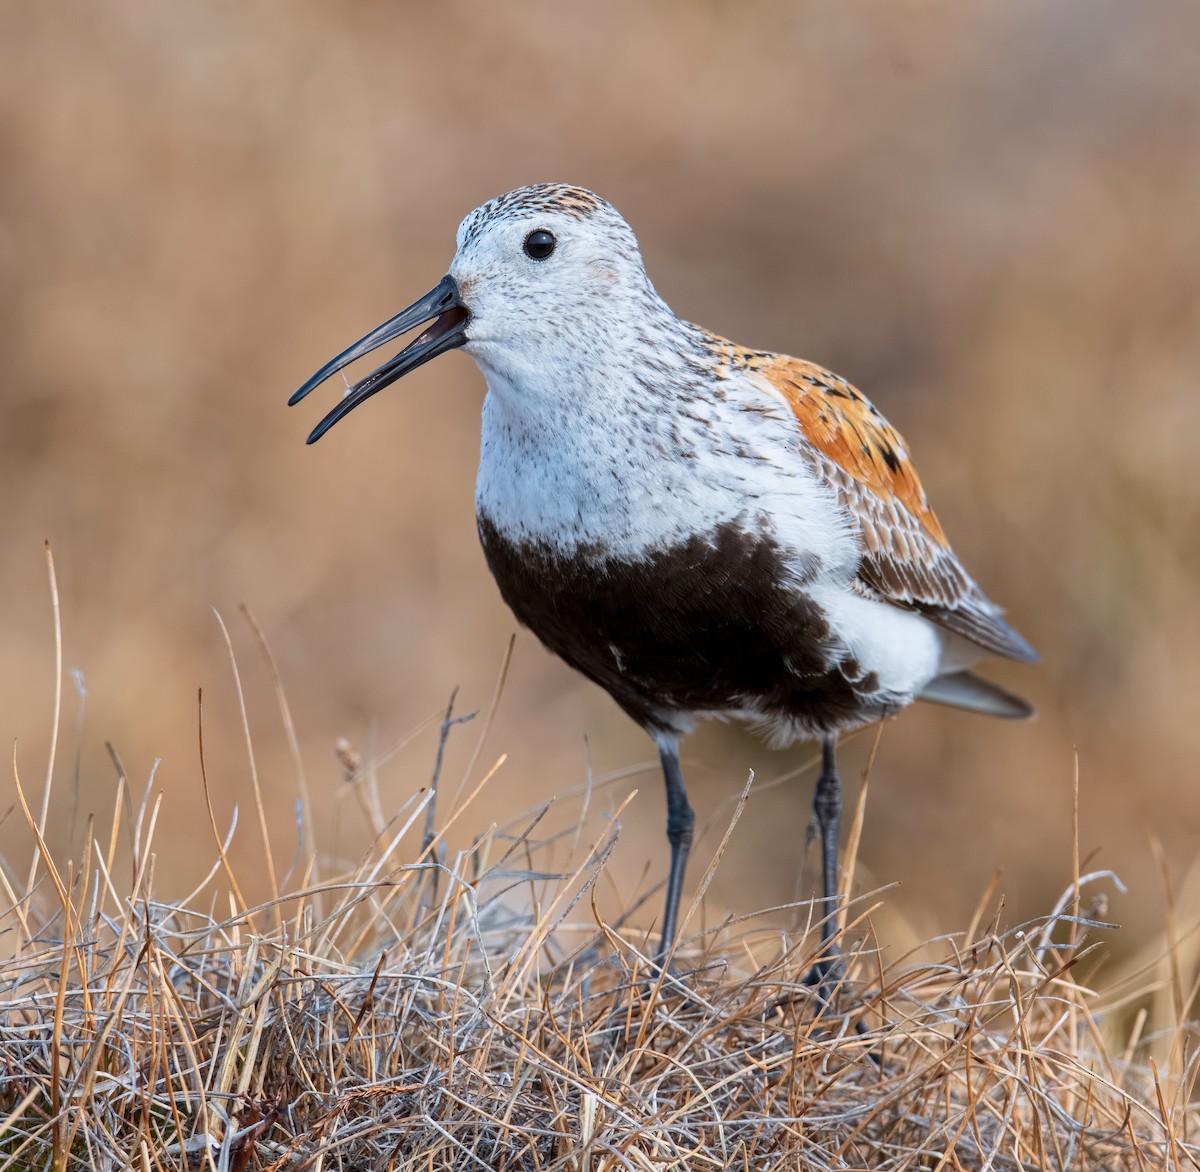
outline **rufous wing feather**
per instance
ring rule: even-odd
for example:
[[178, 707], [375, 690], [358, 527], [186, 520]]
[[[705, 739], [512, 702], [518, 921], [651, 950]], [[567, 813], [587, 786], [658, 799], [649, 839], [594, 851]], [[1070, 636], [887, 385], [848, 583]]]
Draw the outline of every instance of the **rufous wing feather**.
[[931, 506], [902, 437], [863, 394], [843, 378], [812, 363], [782, 355], [743, 350], [714, 337], [713, 348], [718, 361], [756, 373], [791, 410], [805, 442], [801, 449], [817, 474], [833, 489], [861, 536], [862, 554], [857, 583], [864, 592], [896, 605], [921, 611], [939, 624], [998, 655], [1019, 660], [1037, 660], [1036, 652], [1004, 619], [1001, 609], [990, 601], [958, 561]]

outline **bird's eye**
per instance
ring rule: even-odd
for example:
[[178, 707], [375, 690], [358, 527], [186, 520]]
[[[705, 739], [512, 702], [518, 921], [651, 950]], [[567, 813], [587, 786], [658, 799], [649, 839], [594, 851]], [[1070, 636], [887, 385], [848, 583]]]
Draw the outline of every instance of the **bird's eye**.
[[523, 247], [526, 255], [535, 260], [543, 260], [550, 256], [556, 247], [556, 238], [550, 231], [539, 229], [529, 233], [525, 239]]

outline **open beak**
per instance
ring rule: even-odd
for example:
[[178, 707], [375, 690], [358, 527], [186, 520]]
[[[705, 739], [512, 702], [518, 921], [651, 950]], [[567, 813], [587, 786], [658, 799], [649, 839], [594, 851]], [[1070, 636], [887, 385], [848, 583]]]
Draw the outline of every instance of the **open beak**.
[[462, 302], [458, 285], [448, 274], [432, 291], [365, 336], [322, 367], [289, 398], [289, 405], [294, 405], [327, 379], [357, 359], [431, 319], [433, 323], [389, 361], [352, 386], [341, 400], [312, 431], [306, 442], [311, 445], [342, 418], [371, 396], [438, 355], [465, 343], [468, 312]]

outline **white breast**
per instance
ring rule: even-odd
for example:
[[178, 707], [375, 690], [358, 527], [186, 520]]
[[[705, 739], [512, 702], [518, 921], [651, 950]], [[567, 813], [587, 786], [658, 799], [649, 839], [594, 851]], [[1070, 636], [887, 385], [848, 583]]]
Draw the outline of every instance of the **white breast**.
[[831, 492], [812, 475], [800, 455], [795, 421], [745, 410], [746, 397], [761, 398], [759, 390], [722, 384], [725, 398], [697, 392], [656, 395], [641, 385], [606, 387], [602, 395], [576, 394], [565, 388], [515, 386], [480, 362], [489, 386], [483, 407], [481, 452], [476, 494], [477, 509], [510, 536], [537, 539], [567, 551], [583, 545], [603, 546], [613, 556], [635, 559], [651, 548], [660, 550], [731, 520], [770, 536], [808, 572], [819, 565], [821, 576], [848, 582], [858, 561], [857, 542]]

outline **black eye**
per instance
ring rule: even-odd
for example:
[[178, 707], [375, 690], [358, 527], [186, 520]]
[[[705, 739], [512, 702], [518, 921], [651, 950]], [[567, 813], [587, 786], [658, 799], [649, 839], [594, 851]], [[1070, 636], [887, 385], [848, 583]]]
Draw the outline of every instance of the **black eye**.
[[550, 231], [539, 229], [529, 233], [524, 242], [524, 251], [533, 260], [543, 260], [551, 255], [556, 245], [556, 238]]

